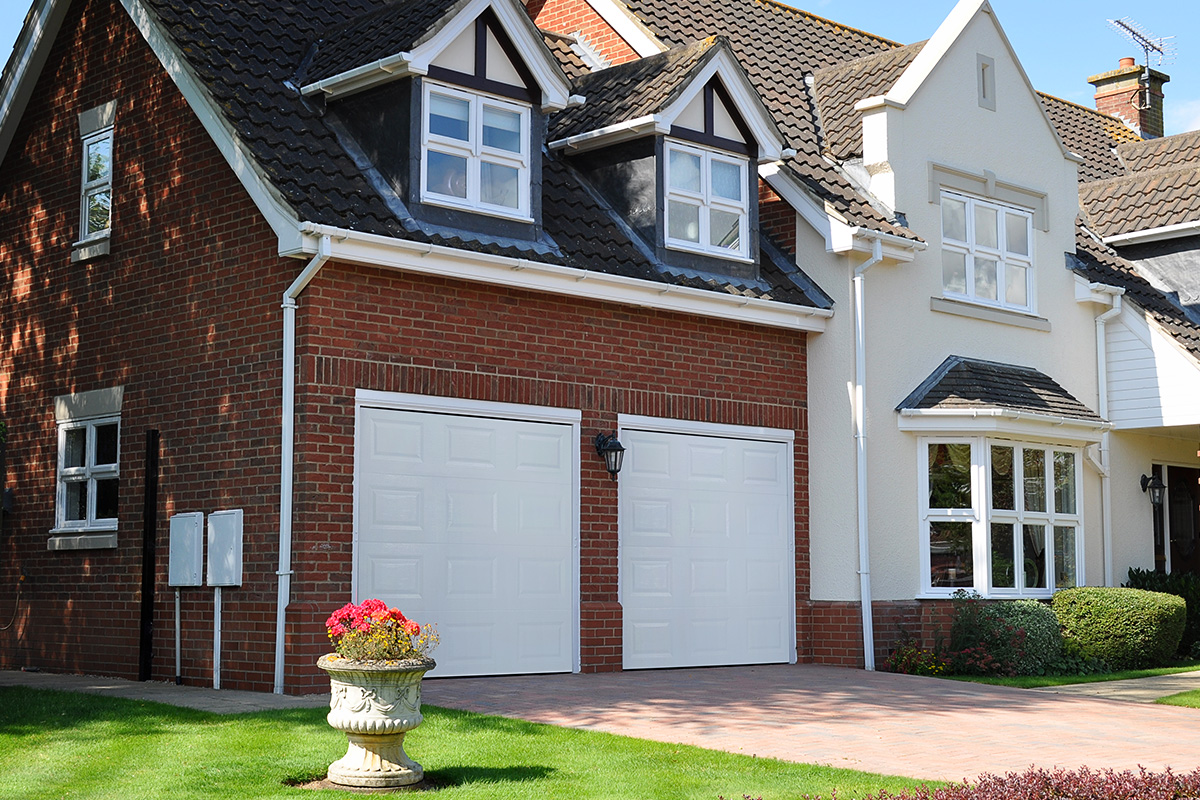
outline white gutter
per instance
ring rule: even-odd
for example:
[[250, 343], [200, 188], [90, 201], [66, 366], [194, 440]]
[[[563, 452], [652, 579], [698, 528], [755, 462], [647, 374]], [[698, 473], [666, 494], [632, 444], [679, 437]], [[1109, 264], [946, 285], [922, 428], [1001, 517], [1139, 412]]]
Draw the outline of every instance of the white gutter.
[[568, 149], [580, 151], [584, 151], [640, 137], [648, 133], [666, 134], [670, 132], [670, 127], [659, 114], [644, 116], [549, 142], [547, 146], [550, 150]]
[[[919, 420], [923, 418], [936, 418], [999, 419], [1025, 422], [1103, 432], [1111, 429], [1111, 424], [1107, 422], [1095, 422], [1078, 418], [1005, 408], [935, 409], [906, 409], [899, 409], [901, 417]], [[913, 425], [902, 429], [917, 430]], [[938, 427], [943, 428], [944, 424], [939, 422]]]
[[342, 95], [361, 90], [382, 82], [401, 78], [413, 74], [425, 74], [425, 70], [418, 70], [412, 66], [413, 53], [401, 52], [303, 86], [300, 90], [302, 95], [309, 96], [320, 93], [330, 96]]
[[295, 339], [296, 299], [330, 258], [332, 251], [330, 236], [321, 236], [316, 254], [284, 293], [282, 302], [283, 316], [281, 447], [280, 516], [276, 631], [274, 693], [282, 695], [284, 688], [284, 673], [286, 608], [290, 602], [292, 569], [291, 564], [293, 492], [295, 394]]
[[1105, 237], [1101, 240], [1106, 244], [1117, 246], [1130, 245], [1176, 238], [1200, 234], [1200, 222], [1192, 221]]
[[[1122, 314], [1124, 289], [1113, 287], [1102, 287], [1098, 290], [1111, 296], [1112, 307], [1095, 318], [1098, 385], [1098, 412], [1102, 418], [1107, 420], [1109, 413], [1108, 405], [1106, 323]], [[1104, 563], [1104, 586], [1113, 586], [1112, 525], [1110, 432], [1106, 430], [1102, 435], [1100, 445], [1102, 524], [1103, 557]]]
[[866, 272], [882, 260], [882, 239], [877, 237], [873, 241], [873, 254], [855, 269], [853, 277], [854, 326], [855, 346], [854, 422], [857, 457], [857, 507], [860, 595], [864, 653], [864, 669], [875, 670], [873, 626], [873, 604], [870, 577], [867, 475], [867, 458], [865, 422], [865, 296], [864, 285]]
[[313, 252], [311, 237], [333, 237], [333, 257], [342, 262], [485, 283], [644, 308], [651, 308], [790, 330], [822, 332], [834, 310], [794, 305], [735, 294], [653, 282], [521, 258], [484, 253], [471, 253], [450, 247], [399, 239], [307, 222], [300, 226], [307, 252]]

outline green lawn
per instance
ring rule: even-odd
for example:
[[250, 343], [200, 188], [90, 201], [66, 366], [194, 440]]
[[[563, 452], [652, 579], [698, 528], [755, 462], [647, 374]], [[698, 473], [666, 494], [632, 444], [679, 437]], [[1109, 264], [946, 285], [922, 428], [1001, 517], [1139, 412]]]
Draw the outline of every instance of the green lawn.
[[[125, 800], [301, 798], [331, 800], [363, 796], [338, 790], [315, 793], [285, 784], [321, 778], [328, 764], [345, 753], [345, 737], [325, 724], [323, 708], [233, 715], [218, 715], [146, 702], [19, 688], [0, 688], [0, 797], [45, 800], [72, 798]], [[884, 789], [894, 792], [920, 782], [907, 779], [763, 759], [427, 707], [425, 723], [406, 739], [406, 749], [439, 787], [438, 800], [503, 797], [566, 800], [577, 798], [703, 798], [797, 798], [807, 794], [852, 798]]]
[[1191, 661], [1176, 666], [1139, 670], [1131, 670], [1109, 673], [1086, 675], [1057, 675], [1002, 677], [970, 676], [941, 676], [949, 679], [1020, 688], [1034, 688], [1084, 683], [1101, 682], [1175, 674], [1200, 670], [1200, 661]]
[[1193, 708], [1200, 708], [1200, 690], [1191, 690], [1159, 698], [1155, 703]]

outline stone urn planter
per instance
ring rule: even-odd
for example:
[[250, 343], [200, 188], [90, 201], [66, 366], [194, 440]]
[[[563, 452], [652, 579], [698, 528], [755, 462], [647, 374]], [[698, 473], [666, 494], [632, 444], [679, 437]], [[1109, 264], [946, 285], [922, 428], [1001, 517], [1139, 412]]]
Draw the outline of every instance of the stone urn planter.
[[334, 784], [361, 788], [393, 788], [419, 783], [423, 777], [423, 768], [405, 754], [403, 747], [404, 734], [421, 724], [421, 681], [425, 673], [437, 665], [431, 657], [402, 661], [355, 661], [330, 653], [321, 657], [316, 664], [329, 675], [331, 686], [330, 711], [326, 719], [332, 727], [346, 733], [349, 743], [347, 753], [329, 766], [328, 779]]

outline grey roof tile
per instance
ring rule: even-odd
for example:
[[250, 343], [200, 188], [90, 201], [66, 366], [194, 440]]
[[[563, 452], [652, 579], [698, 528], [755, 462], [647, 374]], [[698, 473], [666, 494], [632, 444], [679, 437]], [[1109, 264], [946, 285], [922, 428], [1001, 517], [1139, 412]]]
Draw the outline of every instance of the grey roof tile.
[[1051, 377], [1033, 368], [956, 356], [949, 357], [915, 390], [897, 406], [897, 410], [966, 410], [980, 408], [1006, 409], [1097, 422], [1102, 421], [1098, 414], [1076, 399]]
[[1189, 166], [1160, 168], [1136, 172], [1130, 175], [1080, 184], [1080, 204], [1090, 229], [1103, 238], [1180, 224], [1200, 221], [1200, 160]]
[[1116, 151], [1124, 166], [1130, 173], [1168, 168], [1200, 163], [1200, 131], [1191, 131], [1185, 133], [1145, 140], [1130, 141], [1119, 145]]
[[1116, 154], [1117, 148], [1125, 144], [1140, 141], [1140, 137], [1119, 119], [1090, 108], [1076, 104], [1046, 94], [1038, 93], [1044, 108], [1067, 148], [1084, 159], [1079, 168], [1080, 181], [1100, 180], [1126, 174]]

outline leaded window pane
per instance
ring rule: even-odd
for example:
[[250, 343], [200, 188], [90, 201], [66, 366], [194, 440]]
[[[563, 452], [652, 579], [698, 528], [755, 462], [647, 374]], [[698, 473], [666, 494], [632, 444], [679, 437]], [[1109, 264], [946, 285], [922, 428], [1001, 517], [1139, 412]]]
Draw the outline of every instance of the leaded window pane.
[[87, 462], [87, 428], [82, 426], [77, 428], [70, 428], [65, 431], [65, 450], [63, 458], [63, 468], [73, 468], [84, 467]]
[[106, 230], [110, 227], [111, 211], [111, 191], [107, 189], [91, 193], [87, 197], [87, 206], [86, 221], [88, 234], [94, 233]]
[[931, 521], [930, 526], [930, 578], [932, 587], [971, 587], [974, 582], [972, 538], [972, 527], [970, 522], [946, 521]]
[[110, 138], [104, 138], [87, 144], [86, 164], [87, 182], [107, 179], [111, 173], [111, 153], [112, 143]]
[[69, 481], [65, 485], [65, 520], [70, 521], [87, 521], [88, 480]]

